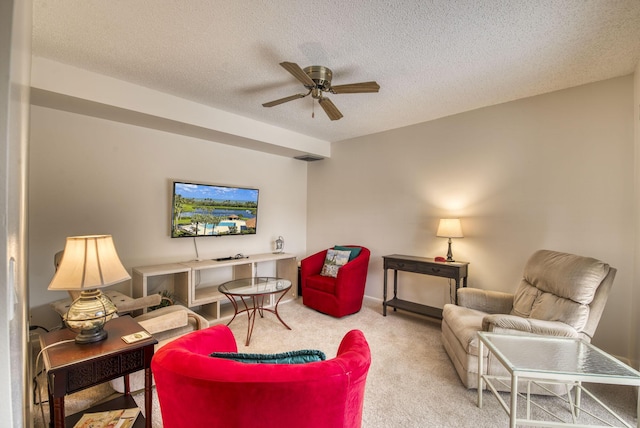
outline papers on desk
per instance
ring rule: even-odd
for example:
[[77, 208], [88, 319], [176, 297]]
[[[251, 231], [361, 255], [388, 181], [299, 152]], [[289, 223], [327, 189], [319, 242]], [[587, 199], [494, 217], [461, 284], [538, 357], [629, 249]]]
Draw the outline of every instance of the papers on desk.
[[137, 417], [141, 410], [137, 408], [124, 409], [109, 411], [90, 413], [85, 413], [81, 418], [74, 426], [74, 428], [131, 428], [135, 422]]

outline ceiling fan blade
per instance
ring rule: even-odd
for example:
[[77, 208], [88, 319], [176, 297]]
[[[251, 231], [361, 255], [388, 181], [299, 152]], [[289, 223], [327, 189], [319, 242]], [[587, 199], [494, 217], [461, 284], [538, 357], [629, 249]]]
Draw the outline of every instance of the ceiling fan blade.
[[290, 96], [262, 104], [263, 107], [271, 107], [284, 103], [295, 100], [296, 99], [303, 98], [308, 95], [308, 93], [306, 94], [298, 94]]
[[335, 94], [354, 93], [373, 93], [379, 91], [380, 87], [374, 80], [369, 82], [365, 82], [349, 84], [339, 85], [332, 86], [330, 91]]
[[283, 62], [279, 64], [297, 79], [304, 85], [307, 87], [314, 87], [315, 83], [296, 63], [288, 62]]
[[341, 119], [343, 116], [341, 112], [337, 108], [329, 98], [322, 98], [318, 100], [320, 105], [324, 110], [327, 115], [332, 121]]

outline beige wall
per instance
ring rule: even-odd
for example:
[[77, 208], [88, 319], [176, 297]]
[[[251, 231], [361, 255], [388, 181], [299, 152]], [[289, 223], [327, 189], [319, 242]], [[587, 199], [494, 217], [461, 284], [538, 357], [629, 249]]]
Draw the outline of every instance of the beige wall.
[[[454, 257], [471, 262], [470, 286], [510, 291], [515, 287], [527, 257], [539, 247], [567, 251], [603, 259], [619, 269], [615, 287], [594, 342], [616, 355], [630, 359], [637, 330], [634, 312], [634, 237], [636, 197], [634, 191], [633, 78], [628, 76], [478, 110], [383, 133], [332, 144], [332, 158], [307, 164], [292, 159], [41, 107], [33, 107], [31, 132], [29, 248], [30, 304], [35, 322], [48, 310], [46, 303], [65, 295], [45, 290], [53, 272], [52, 255], [63, 247], [65, 236], [89, 233], [112, 233], [125, 267], [195, 258], [193, 241], [168, 238], [170, 178], [260, 187], [259, 235], [252, 237], [203, 238], [197, 242], [202, 257], [269, 251], [276, 236], [284, 235], [286, 250], [300, 256], [334, 244], [360, 243], [373, 250], [366, 295], [382, 298], [382, 254], [400, 253], [433, 256], [446, 253], [446, 240], [434, 237], [439, 217], [461, 216], [466, 237], [454, 241]], [[446, 281], [435, 278], [401, 275], [403, 297], [439, 307], [449, 299]]]
[[193, 260], [196, 256], [193, 239], [173, 239], [169, 238], [171, 178], [200, 182], [256, 187], [259, 191], [258, 235], [198, 238], [199, 256], [207, 258], [272, 251], [273, 241], [281, 234], [285, 240], [285, 250], [299, 256], [304, 255], [306, 246], [306, 163], [288, 158], [86, 116], [33, 106], [31, 120], [30, 174], [29, 249], [30, 302], [34, 322], [50, 323], [57, 321], [48, 316], [48, 302], [65, 297], [65, 293], [46, 291], [53, 274], [53, 255], [63, 248], [66, 236], [101, 233], [112, 234], [123, 264], [129, 269], [136, 266], [168, 262]]
[[[435, 237], [438, 218], [452, 216], [461, 217], [465, 238], [453, 241], [454, 258], [471, 262], [469, 283], [472, 287], [511, 291], [517, 286], [524, 263], [533, 251], [543, 248], [570, 252], [603, 259], [619, 269], [614, 287], [594, 342], [612, 353], [629, 359], [631, 353], [629, 341], [635, 316], [631, 301], [634, 275], [634, 199], [633, 77], [619, 78], [481, 109], [403, 128], [332, 144], [332, 158], [309, 165], [308, 216], [308, 253], [335, 244], [357, 243], [369, 247], [373, 251], [365, 294], [382, 299], [382, 255], [397, 253], [432, 257], [446, 254], [446, 239]], [[447, 280], [400, 273], [402, 297], [440, 307], [450, 298]]]
[[635, 69], [634, 80], [634, 132], [635, 142], [634, 146], [635, 150], [635, 187], [634, 196], [635, 204], [635, 210], [634, 214], [635, 224], [634, 234], [635, 238], [635, 255], [634, 264], [635, 268], [633, 284], [633, 298], [634, 310], [632, 311], [635, 317], [633, 321], [634, 328], [631, 333], [630, 342], [633, 350], [635, 348], [634, 362], [634, 366], [640, 369], [640, 311], [636, 309], [640, 307], [640, 61]]

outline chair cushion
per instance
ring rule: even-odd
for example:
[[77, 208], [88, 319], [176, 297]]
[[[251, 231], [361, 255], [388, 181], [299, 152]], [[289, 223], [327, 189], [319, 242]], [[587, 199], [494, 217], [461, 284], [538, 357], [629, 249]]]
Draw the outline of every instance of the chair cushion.
[[322, 269], [320, 273], [321, 276], [337, 277], [338, 272], [339, 268], [345, 265], [349, 260], [351, 253], [350, 251], [341, 251], [333, 249], [329, 249], [327, 252], [324, 264]]
[[584, 328], [589, 317], [589, 306], [585, 304], [580, 304], [568, 299], [562, 298], [550, 293], [542, 293], [533, 306], [530, 317], [535, 319], [549, 321], [560, 321], [571, 326], [580, 331]]
[[314, 289], [331, 294], [335, 294], [336, 278], [318, 275], [313, 276], [309, 276], [306, 280], [306, 287]]
[[609, 272], [609, 265], [596, 259], [569, 254], [545, 250], [539, 250], [530, 258], [525, 267], [522, 281], [515, 294], [512, 315], [549, 321], [561, 321], [580, 331], [585, 325], [589, 317], [589, 305], [593, 300], [598, 287]]
[[596, 259], [546, 250], [542, 250], [535, 253], [526, 264], [523, 277], [526, 281], [540, 290], [568, 299], [581, 304], [591, 304], [598, 287], [609, 272], [609, 265]]
[[273, 354], [238, 353], [228, 352], [214, 352], [209, 355], [212, 357], [228, 359], [244, 363], [275, 364], [299, 364], [311, 362], [324, 361], [326, 358], [325, 354], [321, 351], [317, 350], [299, 350]]

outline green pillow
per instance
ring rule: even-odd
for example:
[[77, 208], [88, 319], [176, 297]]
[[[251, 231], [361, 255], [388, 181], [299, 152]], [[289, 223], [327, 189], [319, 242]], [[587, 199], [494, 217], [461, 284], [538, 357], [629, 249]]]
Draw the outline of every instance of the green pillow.
[[311, 362], [324, 361], [326, 358], [325, 354], [321, 351], [317, 350], [299, 350], [273, 354], [234, 353], [230, 352], [214, 352], [209, 355], [212, 357], [229, 359], [245, 363], [274, 364], [298, 364]]
[[349, 257], [349, 261], [350, 261], [357, 257], [360, 253], [362, 249], [361, 247], [353, 247], [337, 246], [332, 247], [336, 250], [343, 251], [350, 251], [351, 253]]

